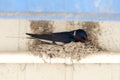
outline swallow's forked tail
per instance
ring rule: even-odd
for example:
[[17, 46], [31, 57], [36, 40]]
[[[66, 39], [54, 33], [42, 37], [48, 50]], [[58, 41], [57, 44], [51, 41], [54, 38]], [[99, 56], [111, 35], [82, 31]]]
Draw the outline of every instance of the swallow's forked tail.
[[37, 34], [26, 33], [26, 35], [28, 35], [34, 38], [39, 38], [41, 36]]
[[26, 35], [28, 35], [34, 38], [43, 39], [49, 40], [53, 40], [51, 36], [52, 35], [46, 34], [36, 34], [26, 33]]

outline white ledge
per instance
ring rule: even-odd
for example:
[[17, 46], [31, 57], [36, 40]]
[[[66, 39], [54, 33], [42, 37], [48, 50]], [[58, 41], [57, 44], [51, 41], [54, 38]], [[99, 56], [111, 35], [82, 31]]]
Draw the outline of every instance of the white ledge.
[[77, 63], [120, 63], [120, 54], [118, 53], [119, 54], [114, 53], [110, 54], [112, 53], [108, 54], [109, 53], [105, 54], [107, 53], [103, 54], [104, 53], [100, 54], [87, 56], [88, 57], [83, 58], [78, 62], [73, 60], [72, 62], [70, 58], [63, 59], [59, 58], [54, 58], [56, 59], [52, 58], [54, 59], [44, 59], [37, 56], [34, 56], [28, 52], [13, 52], [15, 53], [11, 52], [1, 52], [0, 55], [0, 63], [64, 63], [68, 64]]

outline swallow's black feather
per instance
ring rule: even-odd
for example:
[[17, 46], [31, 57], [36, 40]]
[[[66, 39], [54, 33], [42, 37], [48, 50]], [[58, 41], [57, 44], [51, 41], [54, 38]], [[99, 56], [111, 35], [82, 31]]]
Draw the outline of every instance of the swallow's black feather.
[[42, 39], [46, 40], [50, 40], [54, 42], [57, 42], [55, 41], [59, 42], [68, 43], [73, 41], [74, 42], [79, 42], [77, 41], [84, 42], [87, 40], [87, 34], [84, 30], [80, 29], [79, 29], [77, 30], [76, 30], [68, 32], [61, 32], [57, 33], [45, 34], [37, 34], [25, 33], [28, 35], [34, 38]]

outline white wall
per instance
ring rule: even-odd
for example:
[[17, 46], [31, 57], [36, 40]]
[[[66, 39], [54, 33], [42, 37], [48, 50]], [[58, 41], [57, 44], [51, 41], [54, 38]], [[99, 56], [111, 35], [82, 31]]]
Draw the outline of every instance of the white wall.
[[[28, 31], [30, 31], [29, 28], [29, 21], [17, 20], [0, 20], [0, 25], [2, 26], [0, 29], [0, 35], [1, 37], [0, 42], [0, 55], [1, 55], [0, 60], [1, 61], [0, 68], [0, 80], [102, 80], [120, 80], [120, 65], [118, 64], [75, 64], [71, 65], [63, 64], [57, 63], [59, 64], [43, 64], [39, 63], [39, 61], [37, 62], [36, 58], [21, 56], [18, 58], [15, 54], [19, 52], [17, 52], [13, 55], [8, 56], [7, 54], [5, 56], [5, 52], [1, 52], [2, 51], [23, 51], [27, 49], [27, 44], [26, 46], [27, 40], [23, 38], [26, 37], [24, 33]], [[118, 45], [120, 41], [119, 37], [115, 37], [117, 31], [117, 35], [119, 35], [119, 31], [116, 29], [119, 29], [119, 26], [117, 27], [119, 24], [118, 21], [116, 26], [116, 24], [116, 22], [110, 23], [110, 26], [109, 23], [104, 22], [100, 24], [102, 27], [101, 28], [103, 32], [101, 36], [99, 37], [100, 41], [100, 45], [101, 43], [105, 45], [105, 46], [102, 47], [107, 48], [110, 50], [120, 49], [119, 44], [117, 47], [117, 43]], [[16, 63], [18, 63], [17, 60], [21, 60], [21, 62], [19, 63], [26, 63], [26, 64], [12, 64], [12, 62], [14, 63], [16, 60]], [[113, 58], [117, 60], [115, 62], [120, 61], [119, 57], [117, 55], [116, 57]], [[106, 54], [106, 57], [100, 58], [106, 60], [108, 56]], [[116, 27], [111, 29], [111, 25], [115, 25]], [[110, 37], [108, 36], [111, 36], [112, 39], [106, 40]], [[112, 32], [115, 32], [111, 35], [108, 34]], [[2, 62], [2, 60], [5, 60], [6, 62]], [[11, 64], [7, 62], [10, 61], [11, 61]], [[33, 64], [27, 64], [28, 63], [35, 63]], [[107, 36], [109, 37], [105, 37], [104, 37], [104, 35]], [[113, 47], [111, 49], [111, 46], [115, 46]], [[28, 61], [25, 62], [24, 59]], [[22, 55], [21, 53], [18, 55]], [[105, 24], [106, 25], [103, 25], [101, 24]], [[115, 45], [113, 44], [114, 42], [115, 44]], [[107, 28], [108, 26], [108, 30]], [[7, 53], [9, 53], [10, 54], [10, 52]], [[2, 55], [1, 53], [3, 53]], [[12, 53], [14, 52], [11, 52]], [[116, 58], [117, 56], [117, 59]]]
[[[25, 34], [26, 32], [30, 32], [30, 24], [29, 20], [17, 20], [13, 19], [15, 20], [7, 19], [0, 19], [0, 27], [1, 25], [0, 30], [0, 51], [23, 51], [27, 50], [27, 43], [28, 39], [26, 39], [26, 35]], [[103, 22], [99, 22], [100, 28], [100, 33], [99, 31], [97, 35], [98, 39], [98, 43], [100, 47], [101, 46], [104, 49], [106, 49], [110, 51], [120, 51], [120, 36], [119, 38], [120, 30], [120, 22], [109, 22], [105, 21]], [[70, 27], [69, 26], [68, 24], [63, 21], [56, 21], [54, 24], [54, 32], [64, 31], [68, 30], [72, 30], [70, 29], [74, 27]], [[79, 27], [75, 26], [74, 29], [78, 29]]]
[[23, 20], [9, 20], [5, 19], [5, 20], [0, 19], [0, 51], [18, 51], [23, 50], [21, 51], [26, 50], [27, 46], [26, 44], [27, 38], [26, 40], [25, 31], [26, 33], [29, 29], [29, 21]]
[[118, 64], [75, 64], [71, 65], [59, 64], [0, 64], [0, 80], [120, 80], [120, 65]]
[[99, 44], [101, 47], [110, 51], [120, 51], [120, 35], [119, 37], [120, 33], [120, 22], [100, 22], [100, 35], [98, 36], [98, 40]]

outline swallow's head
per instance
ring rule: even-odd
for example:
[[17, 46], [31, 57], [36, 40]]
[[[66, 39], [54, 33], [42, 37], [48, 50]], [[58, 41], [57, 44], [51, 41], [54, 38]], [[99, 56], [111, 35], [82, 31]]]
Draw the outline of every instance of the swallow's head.
[[75, 41], [78, 42], [79, 42], [79, 41], [84, 43], [84, 42], [88, 41], [87, 35], [86, 31], [85, 31], [81, 29], [78, 30], [77, 29], [74, 35]]

